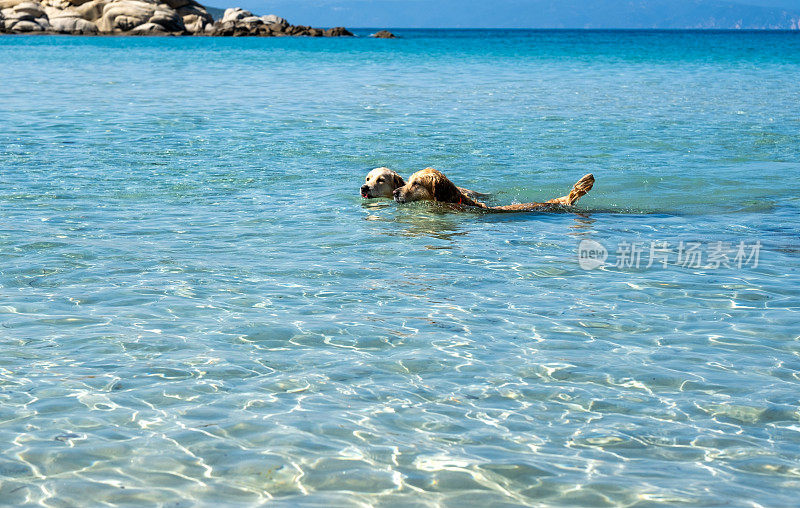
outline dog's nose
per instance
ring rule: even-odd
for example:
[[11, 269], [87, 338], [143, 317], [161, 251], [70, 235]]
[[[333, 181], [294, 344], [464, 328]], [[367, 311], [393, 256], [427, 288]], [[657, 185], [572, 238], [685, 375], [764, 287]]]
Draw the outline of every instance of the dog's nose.
[[400, 192], [400, 188], [393, 190], [393, 196], [394, 200], [398, 202], [402, 202], [402, 200]]
[[360, 189], [362, 193], [368, 192], [369, 188], [366, 184], [364, 185], [362, 185]]

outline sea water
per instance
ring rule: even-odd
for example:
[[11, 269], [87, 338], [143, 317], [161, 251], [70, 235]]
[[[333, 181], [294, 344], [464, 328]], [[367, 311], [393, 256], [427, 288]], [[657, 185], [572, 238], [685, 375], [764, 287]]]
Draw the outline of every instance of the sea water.
[[[470, 505], [791, 506], [800, 493], [800, 33], [398, 31], [398, 40], [372, 40], [361, 30], [353, 39], [0, 36], [0, 505], [253, 505], [272, 500], [281, 505], [466, 506]], [[425, 204], [360, 199], [358, 190], [368, 169], [385, 165], [405, 175], [431, 165], [462, 186], [490, 194], [492, 205], [540, 201], [564, 195], [578, 178], [591, 171], [597, 184], [573, 211], [490, 215]]]

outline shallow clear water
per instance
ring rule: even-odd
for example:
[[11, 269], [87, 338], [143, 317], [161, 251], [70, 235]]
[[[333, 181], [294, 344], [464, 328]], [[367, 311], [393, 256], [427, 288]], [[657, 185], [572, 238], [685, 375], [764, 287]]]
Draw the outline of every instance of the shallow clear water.
[[[66, 506], [78, 504], [255, 504], [271, 499], [286, 505], [463, 505], [791, 506], [800, 494], [800, 198], [800, 35], [787, 33], [479, 32], [407, 32], [401, 40], [0, 37], [0, 504]], [[368, 169], [385, 164], [405, 174], [434, 165], [463, 186], [490, 193], [493, 203], [524, 202], [562, 196], [582, 174], [593, 172], [598, 183], [574, 213], [485, 214], [359, 198], [358, 190]], [[729, 258], [731, 268], [648, 263], [651, 242], [700, 242], [707, 257], [716, 243], [761, 245], [758, 260]], [[605, 267], [584, 271], [577, 262], [580, 241], [596, 241], [610, 252]], [[626, 242], [644, 246], [641, 266], [611, 266], [623, 258]]]

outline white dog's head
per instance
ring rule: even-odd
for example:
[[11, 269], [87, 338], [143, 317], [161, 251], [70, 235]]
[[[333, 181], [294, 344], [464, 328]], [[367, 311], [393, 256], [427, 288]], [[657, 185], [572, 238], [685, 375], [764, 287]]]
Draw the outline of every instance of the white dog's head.
[[360, 193], [363, 198], [392, 198], [394, 190], [405, 185], [404, 179], [397, 173], [385, 167], [380, 167], [370, 171], [366, 177], [366, 183], [360, 189]]

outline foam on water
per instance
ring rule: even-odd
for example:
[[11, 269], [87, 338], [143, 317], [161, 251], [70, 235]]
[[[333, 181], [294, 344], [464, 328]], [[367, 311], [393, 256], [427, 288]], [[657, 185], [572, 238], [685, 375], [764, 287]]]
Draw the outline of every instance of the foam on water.
[[[54, 505], [117, 503], [248, 504], [274, 499], [286, 505], [514, 505], [793, 505], [800, 490], [800, 365], [798, 239], [800, 36], [787, 33], [514, 32], [408, 32], [398, 41], [280, 39], [1, 37], [0, 50], [0, 288], [0, 503]], [[462, 186], [491, 193], [495, 203], [527, 202], [563, 195], [577, 178], [592, 171], [598, 183], [574, 213], [538, 214], [455, 213], [443, 207], [362, 200], [356, 194], [368, 169], [386, 164], [404, 174], [434, 165]], [[762, 242], [758, 267], [715, 269], [680, 266], [582, 271], [576, 248], [586, 238], [614, 250], [622, 242]]]

